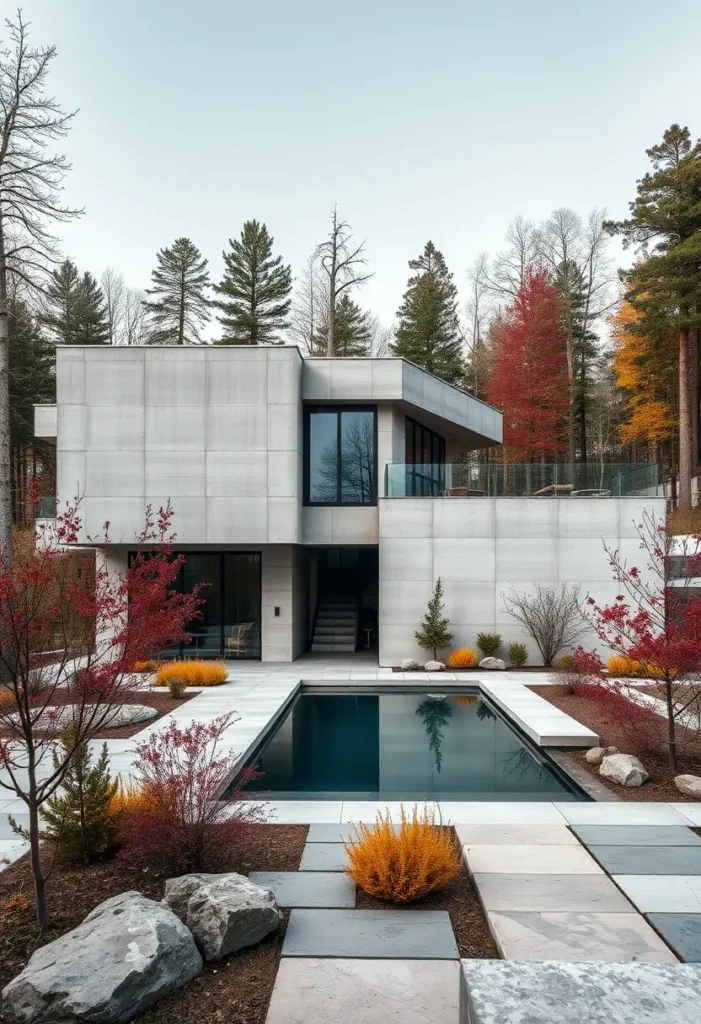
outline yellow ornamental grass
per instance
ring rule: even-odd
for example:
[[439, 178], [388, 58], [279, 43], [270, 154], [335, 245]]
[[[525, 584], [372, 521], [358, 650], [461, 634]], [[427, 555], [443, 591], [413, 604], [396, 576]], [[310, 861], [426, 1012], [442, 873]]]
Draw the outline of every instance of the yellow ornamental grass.
[[227, 668], [224, 663], [218, 662], [192, 660], [190, 661], [174, 661], [164, 665], [158, 670], [153, 685], [158, 686], [168, 686], [174, 680], [180, 680], [184, 682], [185, 686], [198, 687], [219, 686], [227, 681]]
[[476, 652], [472, 649], [466, 647], [457, 649], [451, 652], [448, 657], [448, 665], [450, 668], [463, 669], [474, 667], [478, 662], [479, 658]]
[[148, 659], [150, 660], [136, 661], [132, 666], [131, 671], [139, 674], [155, 672], [163, 665], [163, 662], [155, 659]]
[[402, 903], [418, 900], [452, 880], [460, 870], [460, 856], [451, 830], [436, 826], [433, 815], [424, 807], [420, 814], [415, 805], [410, 816], [401, 808], [401, 825], [395, 830], [388, 810], [384, 816], [379, 812], [374, 826], [360, 825], [355, 827], [356, 835], [345, 846], [350, 861], [345, 873], [366, 892], [379, 899]]
[[451, 698], [457, 705], [469, 706], [478, 703], [480, 699], [478, 695], [456, 695]]
[[615, 655], [610, 657], [607, 662], [607, 668], [610, 675], [618, 677], [634, 677], [638, 675], [640, 670], [640, 663], [633, 659], [627, 657]]
[[108, 813], [113, 816], [125, 813], [137, 813], [149, 809], [150, 801], [148, 796], [141, 787], [132, 783], [124, 785], [120, 777], [118, 781], [118, 787], [108, 806]]

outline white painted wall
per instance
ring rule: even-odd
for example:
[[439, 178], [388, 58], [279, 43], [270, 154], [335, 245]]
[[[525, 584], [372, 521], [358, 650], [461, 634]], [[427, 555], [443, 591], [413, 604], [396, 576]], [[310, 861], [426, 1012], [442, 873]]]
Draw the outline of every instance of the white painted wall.
[[172, 499], [178, 543], [242, 544], [297, 543], [301, 534], [302, 460], [302, 358], [296, 348], [202, 346], [190, 348], [134, 348], [70, 347], [57, 349], [58, 449], [58, 490], [61, 501], [83, 494], [84, 537], [99, 535], [105, 519], [111, 522], [110, 538], [128, 544], [143, 526], [145, 504], [157, 507]]
[[505, 646], [517, 640], [528, 644], [530, 664], [540, 664], [537, 648], [505, 610], [502, 597], [512, 586], [520, 592], [533, 591], [534, 581], [582, 583], [583, 594], [590, 593], [600, 602], [611, 602], [617, 594], [601, 539], [634, 562], [641, 554], [633, 523], [639, 522], [644, 508], [664, 517], [663, 498], [630, 498], [596, 499], [474, 498], [437, 498], [381, 499], [379, 505], [380, 607], [379, 611], [380, 665], [395, 665], [408, 656], [425, 661], [428, 656], [415, 643], [414, 632], [422, 622], [436, 577], [441, 577], [444, 586], [446, 613], [450, 617], [455, 646], [475, 646], [478, 631], [500, 632]]

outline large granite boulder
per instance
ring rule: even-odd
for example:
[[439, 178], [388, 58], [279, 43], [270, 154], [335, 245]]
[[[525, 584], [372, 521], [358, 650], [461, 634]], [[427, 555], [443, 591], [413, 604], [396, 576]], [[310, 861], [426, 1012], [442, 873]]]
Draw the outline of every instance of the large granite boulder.
[[216, 961], [247, 946], [254, 945], [279, 927], [282, 917], [271, 890], [252, 883], [247, 877], [234, 873], [222, 874], [193, 874], [167, 880], [164, 900], [191, 931], [206, 961]]
[[136, 892], [126, 892], [104, 902], [88, 915], [78, 927], [36, 951], [23, 971], [6, 986], [2, 993], [2, 1010], [6, 1024], [73, 1024], [78, 1021], [93, 1024], [123, 1024], [144, 1013], [151, 1005], [184, 985], [202, 970], [202, 959], [190, 932], [167, 905], [146, 898]]
[[437, 660], [428, 660], [425, 665], [425, 671], [432, 672], [439, 672], [445, 670], [445, 664]]
[[604, 757], [599, 768], [599, 774], [613, 782], [628, 788], [636, 788], [641, 786], [648, 780], [649, 776], [640, 760], [632, 755], [618, 753]]
[[419, 669], [419, 664], [416, 660], [409, 658], [405, 658], [401, 663], [400, 667], [402, 671], [414, 671]]
[[697, 800], [701, 800], [701, 777], [688, 774], [676, 775], [674, 781], [677, 788], [681, 793], [692, 797]]
[[506, 664], [502, 659], [490, 656], [482, 659], [479, 663], [479, 667], [488, 670], [506, 670]]
[[592, 765], [600, 765], [605, 757], [621, 753], [616, 746], [608, 746], [606, 747], [595, 747], [588, 750], [585, 754], [585, 760]]

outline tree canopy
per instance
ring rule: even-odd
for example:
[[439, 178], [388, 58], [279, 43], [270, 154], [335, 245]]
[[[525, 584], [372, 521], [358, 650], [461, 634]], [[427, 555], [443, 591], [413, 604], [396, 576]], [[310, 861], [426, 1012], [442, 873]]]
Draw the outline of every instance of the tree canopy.
[[224, 332], [220, 344], [245, 344], [250, 345], [279, 342], [286, 325], [291, 303], [292, 275], [290, 265], [284, 265], [281, 256], [273, 256], [273, 239], [269, 234], [266, 225], [255, 220], [245, 221], [239, 240], [229, 240], [230, 251], [223, 253], [225, 269], [221, 282], [213, 288], [218, 297], [213, 304], [220, 310], [219, 319]]

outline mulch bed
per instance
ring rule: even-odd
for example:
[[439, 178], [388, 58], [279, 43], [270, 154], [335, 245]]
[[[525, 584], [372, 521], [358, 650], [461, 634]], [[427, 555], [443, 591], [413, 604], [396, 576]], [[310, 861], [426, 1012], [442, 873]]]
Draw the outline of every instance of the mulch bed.
[[[115, 704], [143, 704], [151, 707], [158, 711], [158, 716], [152, 719], [116, 728], [103, 729], [92, 738], [101, 739], [124, 738], [130, 738], [197, 695], [193, 693], [185, 693], [182, 699], [173, 699], [167, 689], [130, 691], [121, 698], [114, 701]], [[57, 689], [52, 696], [48, 706], [60, 706], [75, 702], [66, 690]]]
[[[597, 702], [588, 697], [568, 693], [565, 687], [557, 685], [531, 686], [533, 691], [599, 735], [601, 744], [605, 746], [615, 746], [625, 753], [632, 753], [640, 757], [651, 778], [640, 788], [628, 788], [612, 784], [600, 775], [597, 766], [591, 765], [585, 760], [584, 751], [563, 751], [563, 757], [586, 771], [614, 794], [617, 798], [628, 801], [694, 802], [694, 798], [685, 795], [678, 790], [674, 783], [674, 775], [687, 774], [701, 775], [701, 744], [696, 740], [681, 747], [678, 757], [678, 769], [673, 772], [669, 766], [665, 749], [638, 751], [631, 749], [630, 742], [623, 733], [603, 717]], [[678, 726], [680, 738], [683, 730]]]
[[[284, 932], [284, 928], [258, 945], [215, 964], [206, 966], [201, 974], [177, 994], [161, 1002], [139, 1020], [144, 1024], [236, 1024], [264, 1024], [279, 962]], [[150, 898], [161, 899], [164, 891], [164, 878], [133, 870], [117, 859], [82, 867], [55, 869], [47, 887], [52, 926], [44, 941], [49, 941], [77, 926], [92, 909], [105, 900], [122, 892], [135, 890]], [[31, 876], [27, 857], [0, 873], [0, 989], [19, 973], [41, 941], [36, 933]], [[307, 826], [257, 825], [246, 837], [242, 846], [223, 869], [246, 873], [252, 870], [290, 871], [298, 869], [308, 830]], [[20, 893], [29, 901], [30, 907], [13, 909], [12, 904]]]

